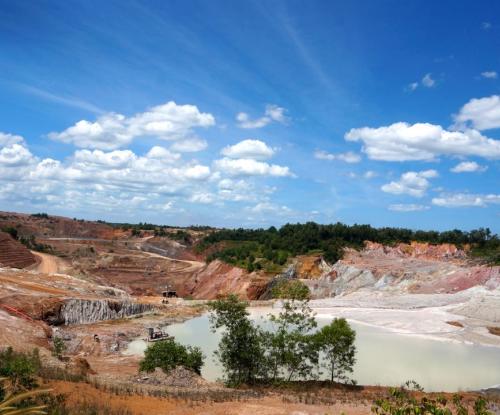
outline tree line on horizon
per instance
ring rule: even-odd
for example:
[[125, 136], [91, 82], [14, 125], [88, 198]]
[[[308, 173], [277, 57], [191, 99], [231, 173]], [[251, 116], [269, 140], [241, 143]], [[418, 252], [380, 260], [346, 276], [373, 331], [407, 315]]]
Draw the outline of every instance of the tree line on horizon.
[[342, 258], [344, 248], [348, 247], [356, 249], [362, 249], [365, 241], [377, 242], [386, 245], [394, 245], [400, 243], [409, 243], [413, 241], [435, 244], [450, 243], [460, 248], [470, 246], [469, 255], [493, 264], [500, 264], [500, 239], [488, 227], [469, 231], [454, 230], [439, 232], [389, 227], [375, 228], [370, 225], [347, 225], [339, 222], [334, 224], [324, 225], [313, 222], [302, 224], [287, 224], [278, 229], [273, 226], [266, 229], [224, 229], [216, 231], [204, 237], [197, 247], [198, 252], [210, 252], [207, 256], [207, 262], [218, 259], [228, 263], [246, 268], [251, 271], [263, 268], [269, 272], [274, 267], [284, 265], [289, 257], [319, 252], [328, 261], [333, 263]]

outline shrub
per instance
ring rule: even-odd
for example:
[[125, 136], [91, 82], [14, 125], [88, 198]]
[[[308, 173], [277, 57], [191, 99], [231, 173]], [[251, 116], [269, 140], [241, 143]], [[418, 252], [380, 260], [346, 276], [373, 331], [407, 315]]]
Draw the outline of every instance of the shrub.
[[7, 378], [10, 382], [13, 392], [16, 392], [36, 387], [36, 381], [35, 377], [39, 370], [41, 365], [39, 354], [37, 348], [31, 353], [16, 352], [10, 347], [0, 352], [0, 377]]
[[[384, 415], [400, 415], [404, 414], [427, 415], [451, 415], [454, 413], [458, 415], [469, 415], [467, 407], [463, 405], [461, 396], [457, 394], [454, 395], [451, 403], [445, 398], [439, 395], [432, 397], [424, 396], [419, 399], [411, 392], [415, 391], [422, 392], [423, 390], [415, 381], [410, 381], [399, 388], [391, 388], [388, 396], [382, 399], [378, 399], [374, 402], [371, 410], [373, 414]], [[487, 402], [483, 397], [478, 397], [475, 401], [473, 407], [474, 411], [474, 415], [493, 415], [487, 408]]]
[[53, 355], [59, 359], [62, 359], [62, 355], [65, 350], [66, 350], [66, 346], [63, 339], [59, 337], [54, 337], [53, 342]]
[[306, 300], [310, 298], [310, 290], [304, 283], [299, 280], [281, 280], [272, 288], [271, 293], [273, 298], [287, 299], [300, 300]]
[[185, 368], [193, 370], [196, 374], [201, 374], [201, 368], [203, 365], [203, 355], [201, 351], [198, 347], [185, 346], [178, 343], [171, 339], [166, 339], [152, 344], [146, 349], [144, 358], [140, 363], [140, 370], [150, 372], [159, 367], [166, 373], [178, 366], [184, 366]]

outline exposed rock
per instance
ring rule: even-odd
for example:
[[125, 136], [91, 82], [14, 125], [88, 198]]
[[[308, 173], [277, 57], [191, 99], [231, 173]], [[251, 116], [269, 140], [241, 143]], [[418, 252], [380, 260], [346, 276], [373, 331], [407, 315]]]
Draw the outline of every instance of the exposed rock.
[[82, 324], [91, 323], [104, 320], [112, 320], [144, 313], [152, 310], [153, 306], [149, 304], [138, 303], [130, 301], [116, 301], [101, 299], [95, 299], [91, 300], [83, 299], [72, 299], [66, 301], [60, 309], [60, 319], [66, 324]]

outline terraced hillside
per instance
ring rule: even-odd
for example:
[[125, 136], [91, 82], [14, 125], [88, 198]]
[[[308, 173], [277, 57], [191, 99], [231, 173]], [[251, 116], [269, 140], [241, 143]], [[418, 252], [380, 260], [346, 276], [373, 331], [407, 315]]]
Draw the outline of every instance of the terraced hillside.
[[8, 234], [0, 231], [0, 267], [24, 268], [35, 264], [37, 261], [34, 255], [23, 245], [14, 239]]

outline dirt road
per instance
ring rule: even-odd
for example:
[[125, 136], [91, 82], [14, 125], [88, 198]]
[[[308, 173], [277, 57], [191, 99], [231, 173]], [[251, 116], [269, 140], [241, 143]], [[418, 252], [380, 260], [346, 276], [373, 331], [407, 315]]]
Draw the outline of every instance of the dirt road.
[[43, 273], [49, 274], [61, 272], [62, 268], [65, 268], [63, 261], [59, 258], [53, 255], [31, 251], [33, 255], [39, 258], [40, 262], [37, 266], [32, 269], [34, 270]]

